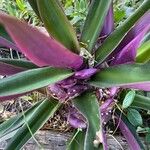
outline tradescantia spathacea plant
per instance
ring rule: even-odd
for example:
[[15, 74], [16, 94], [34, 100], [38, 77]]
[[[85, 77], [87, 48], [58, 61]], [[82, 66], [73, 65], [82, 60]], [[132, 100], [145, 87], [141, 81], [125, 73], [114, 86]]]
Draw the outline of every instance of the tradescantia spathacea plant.
[[[108, 149], [107, 140], [107, 134], [106, 127], [109, 120], [113, 117], [116, 125], [120, 130], [126, 139], [131, 150], [140, 150], [145, 148], [139, 139], [135, 128], [128, 120], [126, 116], [126, 106], [123, 111], [120, 106], [122, 102], [122, 94], [131, 89], [137, 90], [150, 91], [150, 75], [149, 50], [150, 46], [149, 41], [145, 36], [150, 30], [150, 1], [146, 0], [123, 24], [116, 28], [114, 26], [112, 0], [93, 0], [90, 5], [88, 14], [81, 33], [77, 38], [75, 31], [66, 17], [59, 1], [55, 0], [28, 0], [36, 13], [44, 24], [49, 36], [24, 22], [20, 21], [15, 18], [1, 12], [0, 15], [0, 46], [11, 48], [24, 54], [27, 60], [15, 60], [0, 58], [0, 75], [7, 76], [0, 80], [0, 101], [10, 100], [36, 90], [46, 89], [48, 98], [37, 103], [22, 115], [21, 114], [3, 123], [0, 127], [0, 140], [11, 138], [7, 146], [6, 150], [16, 149], [20, 149], [47, 120], [62, 105], [69, 101], [68, 114], [68, 122], [75, 128], [82, 129], [82, 131], [77, 131], [68, 145], [68, 149], [73, 150], [77, 150]], [[133, 103], [127, 107], [136, 107], [148, 110], [150, 109], [150, 99], [141, 95], [135, 94], [133, 98]], [[130, 101], [130, 97], [126, 98], [126, 102]]]

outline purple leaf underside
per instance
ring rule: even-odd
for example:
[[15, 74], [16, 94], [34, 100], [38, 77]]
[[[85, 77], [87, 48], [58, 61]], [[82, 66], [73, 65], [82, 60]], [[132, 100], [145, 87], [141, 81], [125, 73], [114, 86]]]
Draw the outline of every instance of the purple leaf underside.
[[19, 94], [8, 96], [4, 96], [0, 97], [0, 102], [8, 100], [12, 100], [24, 95], [28, 93], [22, 93], [24, 94]]
[[12, 65], [1, 62], [0, 63], [0, 75], [4, 76], [7, 75], [12, 75], [18, 73], [22, 71], [24, 71], [26, 70], [20, 67], [17, 67]]
[[122, 64], [128, 63], [132, 63], [135, 62], [136, 55], [137, 51], [137, 49], [140, 45], [141, 42], [145, 35], [150, 29], [150, 22], [149, 25], [148, 25], [143, 29], [141, 33], [140, 33], [130, 42], [123, 48], [119, 54], [117, 54], [117, 55], [114, 60], [113, 60], [111, 65]]
[[12, 49], [16, 50], [20, 51], [19, 50], [15, 44], [7, 40], [0, 36], [0, 47], [12, 48]]
[[10, 35], [13, 40], [24, 55], [34, 63], [40, 67], [45, 66], [50, 66], [57, 67], [66, 68], [79, 69], [83, 62], [83, 59], [79, 56], [78, 55], [73, 53], [66, 48], [62, 45], [52, 38], [47, 36], [35, 28], [32, 27], [27, 24], [16, 19], [15, 18], [2, 13], [0, 13], [0, 22], [5, 28]]
[[125, 123], [117, 116], [118, 118], [117, 122], [119, 123], [119, 128], [121, 131], [127, 142], [129, 146], [130, 150], [141, 150], [141, 148], [139, 144], [136, 140], [135, 138]]
[[[142, 40], [144, 35], [147, 33], [150, 28], [149, 25], [150, 27], [150, 11], [149, 11], [140, 19], [139, 20], [127, 34], [122, 41], [115, 50], [111, 56], [114, 56], [115, 58], [113, 62], [112, 61], [112, 65], [119, 63], [125, 63], [123, 62], [131, 61], [135, 60], [136, 50], [139, 46], [141, 41]], [[129, 52], [128, 56], [125, 56], [125, 55], [128, 51]], [[122, 62], [121, 61], [121, 59], [123, 59]], [[126, 57], [124, 58], [123, 58], [124, 56]], [[115, 60], [116, 59], [118, 60]]]
[[107, 37], [114, 29], [114, 22], [113, 9], [113, 5], [111, 5], [111, 7], [109, 9], [106, 17], [104, 23], [102, 30], [100, 34], [100, 37], [106, 36]]

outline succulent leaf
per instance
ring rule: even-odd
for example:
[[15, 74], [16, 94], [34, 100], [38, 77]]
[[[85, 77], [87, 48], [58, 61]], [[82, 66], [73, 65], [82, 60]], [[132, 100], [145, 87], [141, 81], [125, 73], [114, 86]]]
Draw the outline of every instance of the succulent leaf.
[[147, 0], [141, 5], [142, 6], [138, 8], [133, 15], [132, 15], [120, 26], [109, 36], [97, 50], [96, 53], [96, 59], [97, 63], [95, 64], [101, 64], [111, 53], [112, 55], [112, 53], [117, 47], [129, 31], [135, 24], [139, 19], [141, 17], [150, 9], [150, 1], [148, 0]]
[[53, 84], [64, 79], [69, 77], [74, 74], [71, 72], [73, 71], [68, 70], [45, 67], [46, 68], [41, 68], [28, 70], [8, 77], [1, 80], [0, 81], [0, 100], [8, 100], [6, 99], [11, 98], [14, 96], [15, 96], [27, 93], [49, 85], [49, 84]]
[[[10, 150], [14, 149], [18, 150], [22, 148], [22, 147], [32, 136], [33, 133], [33, 135], [34, 135], [36, 131], [38, 131], [45, 123], [55, 112], [60, 107], [60, 103], [59, 103], [52, 98], [51, 99], [47, 99], [42, 102], [35, 110], [30, 117], [26, 119], [26, 124], [23, 125], [17, 132], [9, 142], [6, 148], [6, 150]], [[30, 130], [29, 132], [28, 126]], [[31, 131], [32, 133], [32, 135], [30, 132]], [[27, 123], [28, 125], [27, 127]]]
[[[84, 145], [84, 150], [90, 150], [103, 149], [102, 142], [103, 144], [102, 133], [102, 127], [100, 117], [99, 107], [97, 101], [96, 96], [90, 92], [85, 92], [80, 96], [74, 99], [73, 102], [74, 106], [80, 111], [87, 120], [88, 124], [88, 125], [85, 138]], [[97, 142], [99, 143], [97, 148], [95, 147], [94, 146], [94, 140], [96, 140], [96, 133], [99, 133], [99, 139], [102, 140]]]
[[102, 30], [105, 18], [107, 14], [112, 1], [110, 0], [104, 0], [106, 1], [100, 0], [93, 0], [90, 6], [90, 9], [85, 22], [81, 36], [80, 42], [81, 40], [81, 42], [86, 44], [88, 46], [86, 47], [90, 53], [92, 49], [93, 49], [97, 39], [99, 35]]
[[78, 69], [82, 65], [83, 61], [81, 57], [71, 52], [62, 45], [50, 37], [47, 36], [36, 29], [32, 27], [27, 24], [5, 14], [1, 13], [0, 14], [0, 23], [2, 23], [6, 29], [7, 31], [15, 42], [17, 46], [21, 51], [28, 58], [34, 63], [39, 66], [50, 66], [57, 67]]
[[61, 43], [67, 48], [72, 51], [76, 53], [79, 53], [79, 44], [77, 40], [75, 32], [72, 26], [69, 21], [65, 15], [61, 6], [58, 1], [59, 0], [35, 0], [37, 1], [38, 9], [40, 13], [40, 15], [45, 26], [50, 35], [60, 42]]
[[[123, 114], [121, 114], [122, 113], [118, 111], [117, 114], [117, 121], [119, 125], [119, 129], [120, 129], [123, 135], [126, 139], [129, 146], [130, 150], [136, 150], [134, 149], [139, 150], [143, 150], [145, 149], [138, 136], [136, 132], [136, 129], [134, 127], [127, 119]], [[121, 115], [121, 117], [119, 116]]]
[[138, 89], [148, 91], [150, 91], [150, 78], [149, 73], [150, 75], [150, 70], [149, 68], [150, 64], [148, 63], [144, 64], [125, 64], [111, 67], [101, 70], [93, 76], [89, 82], [91, 85], [102, 88], [114, 87], [118, 87], [129, 88]]

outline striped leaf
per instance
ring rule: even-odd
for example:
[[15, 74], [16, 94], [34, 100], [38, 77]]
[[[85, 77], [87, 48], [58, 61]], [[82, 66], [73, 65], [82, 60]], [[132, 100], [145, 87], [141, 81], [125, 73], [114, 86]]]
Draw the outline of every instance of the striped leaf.
[[47, 30], [50, 34], [52, 36], [57, 40], [62, 43], [65, 47], [74, 52], [78, 53], [79, 51], [79, 43], [78, 43], [76, 35], [74, 30], [69, 21], [65, 15], [62, 8], [61, 7], [58, 1], [59, 0], [36, 0], [38, 5], [38, 7], [40, 14], [41, 17]]

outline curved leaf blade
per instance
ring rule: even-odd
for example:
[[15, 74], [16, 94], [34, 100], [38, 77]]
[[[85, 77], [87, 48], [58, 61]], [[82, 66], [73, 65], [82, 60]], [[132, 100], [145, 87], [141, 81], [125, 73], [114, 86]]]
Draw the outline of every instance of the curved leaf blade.
[[100, 71], [94, 76], [92, 78], [89, 82], [90, 84], [94, 86], [103, 88], [114, 87], [119, 87], [130, 88], [139, 89], [147, 91], [150, 91], [150, 75], [149, 77], [150, 71], [150, 64], [148, 63], [144, 64], [125, 64], [112, 67], [107, 68]]
[[[130, 30], [125, 36], [123, 39], [114, 51], [109, 57], [113, 57], [112, 56], [116, 57], [115, 55], [119, 54], [117, 53], [120, 52], [127, 46], [125, 45], [129, 45], [129, 43], [133, 41], [137, 36], [143, 32], [144, 32], [145, 28], [147, 28], [150, 24], [150, 11], [149, 11], [145, 13]], [[141, 43], [140, 44], [148, 39], [148, 35], [143, 38]]]
[[18, 48], [12, 40], [11, 38], [3, 26], [0, 24], [0, 46], [1, 46], [14, 49], [14, 50], [18, 50], [19, 52], [19, 49]]
[[[22, 114], [18, 114], [17, 116], [13, 117], [6, 121], [1, 124], [0, 125], [0, 142], [3, 141], [4, 141], [4, 137], [6, 136], [10, 138], [12, 138], [8, 135], [11, 135], [13, 131], [17, 131], [24, 123], [23, 117]], [[26, 118], [30, 118], [32, 115], [32, 114], [37, 107], [43, 102], [41, 101], [39, 101], [26, 111], [24, 113], [26, 117]]]
[[73, 71], [68, 70], [52, 68], [48, 67], [46, 67], [44, 68], [33, 69], [26, 71], [22, 72], [15, 75], [10, 76], [6, 78], [0, 80], [0, 99], [2, 99], [6, 97], [15, 95], [22, 94], [38, 89], [50, 85], [48, 84], [53, 84], [64, 79], [69, 77], [74, 74], [71, 72]]
[[11, 42], [13, 42], [11, 38], [3, 26], [0, 24], [0, 36], [7, 40]]
[[131, 16], [119, 27], [109, 36], [97, 50], [96, 53], [96, 58], [97, 64], [99, 64], [103, 62], [115, 49], [119, 44], [121, 41], [126, 35], [126, 34], [133, 26], [138, 20], [141, 17], [150, 9], [150, 1], [148, 0], [146, 0], [141, 6], [140, 8], [135, 11], [135, 13]]
[[47, 30], [50, 34], [52, 36], [57, 40], [62, 43], [65, 47], [71, 50], [76, 53], [80, 52], [79, 51], [79, 43], [78, 43], [76, 35], [74, 30], [69, 21], [65, 15], [62, 8], [61, 7], [58, 1], [59, 0], [36, 0], [38, 5], [38, 7], [40, 14], [41, 17]]
[[114, 64], [112, 65], [119, 64], [123, 64], [127, 63], [131, 62], [129, 63], [133, 62], [131, 63], [135, 62], [137, 51], [137, 49], [140, 45], [142, 40], [145, 35], [150, 29], [150, 23], [144, 27], [143, 26], [143, 30], [132, 40], [118, 53], [113, 61], [112, 61], [111, 65]]
[[18, 67], [20, 67], [26, 69], [31, 69], [38, 68], [38, 66], [37, 66], [31, 62], [26, 60], [18, 59], [14, 59], [4, 58], [0, 58], [0, 62], [1, 62], [12, 65]]
[[[26, 119], [26, 123], [27, 122], [29, 127], [33, 134], [35, 134], [44, 124], [49, 118], [49, 117], [53, 116], [53, 115], [57, 110], [60, 106], [60, 103], [51, 98], [50, 100], [47, 99], [42, 102], [39, 107], [36, 108], [36, 109], [28, 119]], [[28, 129], [27, 125], [25, 124], [24, 124], [21, 129], [18, 130], [18, 131], [12, 139], [11, 139], [6, 148], [6, 150], [10, 150], [14, 149], [18, 150], [22, 148], [22, 147], [32, 136]]]
[[7, 75], [12, 75], [26, 70], [26, 69], [16, 66], [2, 62], [0, 62], [0, 75], [4, 76]]
[[67, 146], [67, 150], [83, 150], [84, 148], [84, 143], [85, 135], [85, 131], [79, 131], [77, 130], [73, 136], [73, 137], [70, 142]]
[[100, 135], [102, 138], [102, 128], [100, 116], [99, 107], [96, 97], [93, 93], [89, 92], [85, 92], [87, 93], [84, 93], [80, 96], [74, 99], [73, 102], [74, 106], [80, 111], [87, 120], [88, 124], [87, 130], [84, 143], [84, 150], [90, 150], [103, 149], [103, 147], [101, 143], [99, 148], [94, 147], [94, 145], [93, 143], [96, 137], [96, 132], [101, 132], [101, 135]]
[[113, 4], [111, 4], [107, 14], [105, 18], [104, 24], [102, 30], [100, 34], [100, 37], [106, 37], [112, 33], [114, 29], [114, 17], [113, 8]]
[[93, 48], [103, 26], [105, 19], [106, 16], [112, 2], [112, 0], [93, 0], [91, 5], [90, 8], [90, 9], [85, 22], [81, 36], [81, 37], [80, 41], [85, 44], [88, 46], [86, 47], [90, 53]]
[[30, 26], [24, 22], [22, 22], [15, 18], [7, 15], [5, 14], [0, 13], [0, 21], [5, 27], [7, 31], [15, 42], [19, 48], [22, 53], [34, 63], [39, 66], [49, 66], [65, 68], [69, 68], [78, 69], [82, 65], [83, 61], [81, 57], [76, 54], [73, 53], [67, 49], [62, 45], [50, 37], [47, 36], [35, 28], [34, 28]]
[[[133, 150], [143, 150], [145, 149], [138, 136], [136, 132], [136, 130], [132, 124], [128, 121], [126, 117], [122, 114], [121, 113], [120, 111], [115, 112], [117, 113], [117, 121], [119, 124], [119, 128], [121, 131], [123, 135], [126, 139], [130, 149]], [[121, 119], [120, 117], [121, 114]]]
[[0, 36], [0, 47], [13, 48], [11, 49], [18, 50], [17, 46], [13, 43], [4, 38]]

